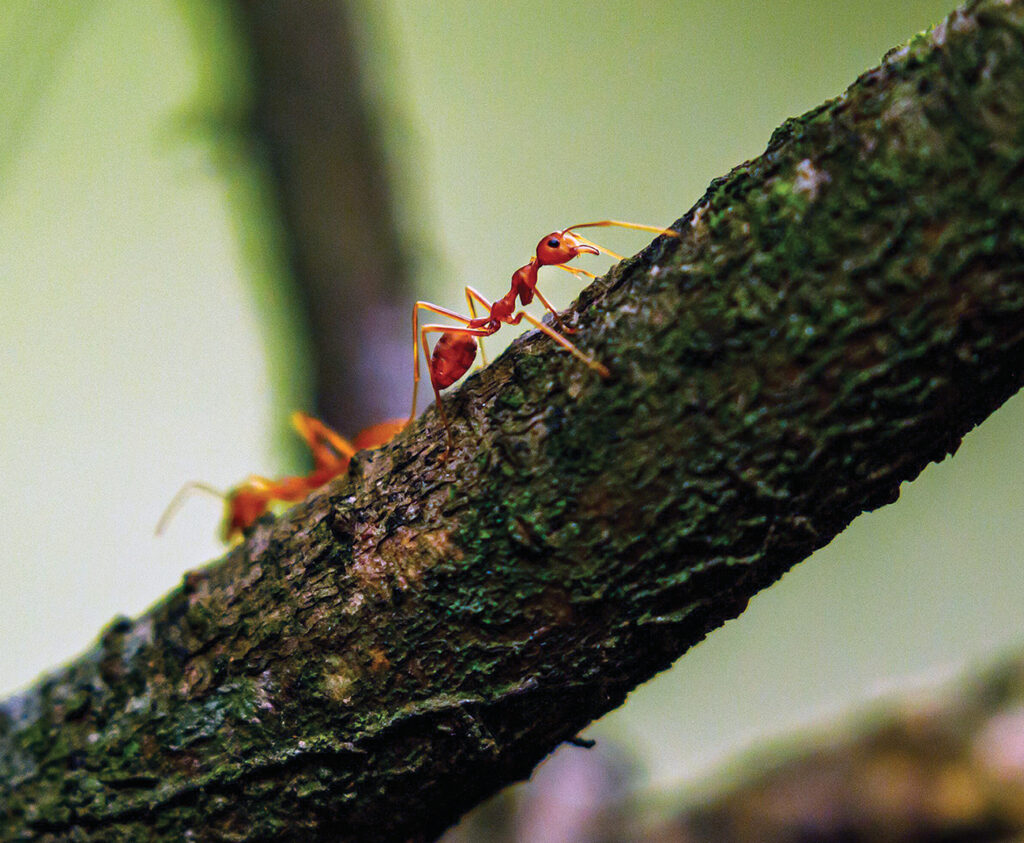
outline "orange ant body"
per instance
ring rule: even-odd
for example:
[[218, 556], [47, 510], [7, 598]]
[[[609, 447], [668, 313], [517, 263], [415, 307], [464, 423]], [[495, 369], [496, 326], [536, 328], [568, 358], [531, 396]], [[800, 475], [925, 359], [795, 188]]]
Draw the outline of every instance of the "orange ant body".
[[374, 425], [362, 431], [350, 442], [318, 419], [298, 411], [292, 415], [292, 424], [309, 447], [314, 460], [314, 468], [308, 475], [288, 476], [276, 480], [254, 475], [225, 494], [203, 483], [193, 482], [186, 484], [172, 500], [157, 526], [157, 535], [162, 532], [187, 495], [196, 490], [209, 493], [225, 500], [225, 509], [221, 536], [226, 543], [240, 537], [276, 502], [290, 503], [302, 500], [311, 492], [347, 471], [352, 457], [360, 450], [377, 448], [387, 443], [407, 425], [407, 419], [392, 419]]
[[[618, 260], [620, 256], [575, 233], [576, 228], [618, 226], [677, 237], [677, 232], [663, 228], [611, 220], [574, 225], [541, 238], [532, 259], [513, 273], [509, 293], [492, 303], [471, 286], [465, 286], [465, 293], [471, 316], [467, 317], [448, 309], [423, 301], [415, 302], [412, 317], [414, 352], [414, 387], [410, 422], [415, 418], [420, 369], [420, 345], [425, 360], [429, 360], [430, 377], [439, 414], [446, 430], [447, 448], [441, 460], [446, 458], [453, 444], [451, 429], [441, 401], [440, 391], [454, 383], [468, 371], [476, 357], [478, 341], [497, 332], [502, 324], [517, 325], [524, 318], [602, 377], [609, 377], [610, 373], [606, 366], [584, 353], [555, 329], [518, 307], [529, 305], [535, 297], [554, 315], [554, 324], [567, 333], [575, 332], [560, 324], [560, 315], [537, 288], [539, 269], [544, 266], [556, 266], [570, 272], [594, 278], [594, 273], [564, 265], [584, 253], [598, 255], [603, 253]], [[421, 309], [462, 323], [464, 327], [436, 324], [418, 325], [418, 314]], [[441, 333], [431, 354], [427, 337], [429, 333]], [[487, 316], [476, 317], [476, 304], [488, 309]]]

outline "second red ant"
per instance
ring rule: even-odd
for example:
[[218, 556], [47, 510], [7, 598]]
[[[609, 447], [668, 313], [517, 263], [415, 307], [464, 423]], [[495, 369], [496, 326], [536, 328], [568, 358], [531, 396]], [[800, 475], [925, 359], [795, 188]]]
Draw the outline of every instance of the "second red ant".
[[[607, 367], [582, 351], [558, 331], [517, 306], [527, 306], [536, 297], [553, 314], [554, 324], [567, 334], [573, 331], [561, 325], [559, 313], [537, 288], [539, 269], [544, 266], [557, 266], [575, 274], [596, 277], [592, 272], [564, 265], [584, 253], [605, 254], [618, 260], [622, 257], [576, 233], [579, 228], [617, 226], [677, 237], [677, 233], [669, 229], [614, 220], [604, 220], [570, 226], [551, 233], [539, 241], [532, 259], [513, 273], [509, 293], [492, 303], [474, 288], [466, 285], [465, 292], [471, 316], [465, 316], [425, 301], [415, 302], [412, 317], [414, 356], [414, 386], [410, 422], [415, 418], [420, 369], [420, 346], [425, 360], [429, 360], [429, 372], [439, 414], [446, 431], [447, 447], [441, 459], [445, 460], [453, 445], [451, 428], [441, 400], [440, 391], [454, 383], [466, 373], [476, 358], [478, 340], [496, 333], [502, 324], [517, 325], [524, 318], [602, 377], [611, 376]], [[418, 317], [421, 309], [462, 323], [464, 327], [439, 324], [418, 325]], [[429, 333], [441, 333], [431, 353], [427, 337]], [[486, 316], [476, 316], [477, 303], [488, 311]]]
[[206, 492], [224, 500], [225, 506], [221, 533], [223, 541], [229, 543], [242, 536], [276, 502], [289, 503], [299, 501], [334, 478], [346, 473], [353, 456], [360, 450], [377, 448], [387, 443], [405, 427], [406, 419], [391, 419], [364, 429], [350, 442], [320, 420], [296, 410], [292, 417], [292, 425], [308, 446], [314, 462], [314, 469], [306, 475], [288, 476], [276, 479], [253, 475], [225, 494], [202, 482], [190, 482], [181, 489], [168, 506], [155, 529], [159, 536], [188, 495], [195, 491]]

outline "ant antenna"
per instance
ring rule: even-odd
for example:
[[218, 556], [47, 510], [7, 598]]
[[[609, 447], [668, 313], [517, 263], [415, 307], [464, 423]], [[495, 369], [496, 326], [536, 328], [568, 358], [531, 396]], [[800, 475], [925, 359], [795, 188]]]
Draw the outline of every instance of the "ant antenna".
[[655, 233], [666, 236], [678, 238], [679, 234], [674, 230], [661, 227], [627, 222], [616, 220], [602, 220], [569, 226], [563, 231], [571, 232], [582, 242], [598, 249], [603, 253], [616, 260], [622, 260], [621, 256], [575, 233], [576, 229], [588, 227], [619, 227]]
[[154, 535], [158, 536], [162, 535], [169, 523], [177, 513], [187, 498], [194, 492], [202, 492], [216, 497], [222, 501], [226, 500], [228, 496], [209, 485], [198, 481], [190, 481], [181, 488], [172, 499], [161, 516], [156, 526]]
[[573, 225], [563, 230], [566, 231], [572, 231], [579, 228], [590, 227], [608, 227], [612, 226], [644, 231], [677, 237], [680, 235], [672, 229], [668, 229], [661, 227], [615, 220], [603, 220]]

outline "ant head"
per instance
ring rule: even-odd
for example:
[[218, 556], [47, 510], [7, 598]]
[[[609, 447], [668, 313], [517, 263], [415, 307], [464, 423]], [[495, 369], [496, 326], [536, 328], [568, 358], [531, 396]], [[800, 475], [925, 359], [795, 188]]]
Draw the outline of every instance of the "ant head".
[[254, 524], [268, 509], [270, 502], [270, 497], [267, 491], [254, 482], [248, 482], [231, 491], [226, 498], [225, 516], [222, 528], [222, 537], [228, 543], [237, 538], [241, 538], [246, 530]]
[[184, 485], [171, 501], [157, 525], [156, 534], [161, 534], [187, 497], [192, 493], [198, 491], [214, 496], [224, 501], [224, 514], [221, 527], [221, 537], [227, 544], [243, 536], [244, 532], [268, 510], [273, 496], [261, 478], [251, 478], [244, 483], [225, 494], [201, 482], [191, 482]]
[[582, 253], [599, 254], [598, 249], [575, 236], [569, 228], [564, 230], [553, 232], [542, 239], [537, 245], [535, 255], [539, 266], [564, 264], [573, 259]]

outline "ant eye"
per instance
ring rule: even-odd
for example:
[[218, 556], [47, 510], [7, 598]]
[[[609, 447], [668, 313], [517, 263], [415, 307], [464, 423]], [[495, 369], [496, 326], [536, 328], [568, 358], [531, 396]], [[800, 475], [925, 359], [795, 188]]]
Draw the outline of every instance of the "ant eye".
[[552, 238], [548, 240], [546, 245], [551, 248], [555, 248], [559, 247], [560, 243], [558, 239]]

